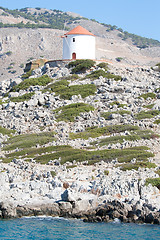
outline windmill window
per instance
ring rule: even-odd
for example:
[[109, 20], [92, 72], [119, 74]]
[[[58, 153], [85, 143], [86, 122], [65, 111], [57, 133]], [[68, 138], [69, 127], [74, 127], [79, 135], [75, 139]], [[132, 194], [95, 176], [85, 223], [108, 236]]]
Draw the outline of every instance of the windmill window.
[[73, 42], [75, 42], [75, 38], [73, 38]]

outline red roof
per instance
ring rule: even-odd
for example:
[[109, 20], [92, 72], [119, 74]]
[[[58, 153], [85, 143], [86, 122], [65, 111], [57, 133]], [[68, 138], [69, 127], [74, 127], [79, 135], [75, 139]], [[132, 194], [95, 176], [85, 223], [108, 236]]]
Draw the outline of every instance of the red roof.
[[89, 35], [96, 36], [81, 26], [80, 25], [76, 27], [70, 31], [63, 35]]

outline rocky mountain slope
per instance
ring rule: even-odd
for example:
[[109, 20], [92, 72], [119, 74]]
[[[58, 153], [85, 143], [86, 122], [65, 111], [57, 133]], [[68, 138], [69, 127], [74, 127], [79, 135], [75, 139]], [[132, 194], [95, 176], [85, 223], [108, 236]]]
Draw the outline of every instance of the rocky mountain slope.
[[[124, 37], [125, 33], [122, 30], [110, 25], [105, 24], [101, 24], [95, 21], [83, 18], [81, 16], [70, 13], [64, 13], [58, 10], [34, 9], [27, 8], [18, 11], [14, 10], [13, 11], [1, 8], [0, 17], [0, 21], [2, 24], [0, 30], [0, 79], [13, 78], [23, 73], [23, 68], [27, 61], [32, 59], [45, 58], [49, 60], [62, 58], [62, 41], [61, 36], [67, 31], [63, 29], [71, 29], [79, 24], [95, 34], [97, 36], [96, 41], [96, 59], [105, 59], [111, 62], [115, 62], [118, 57], [124, 64], [152, 66], [159, 62], [160, 54], [160, 43], [157, 41], [147, 39], [134, 35], [128, 35]], [[43, 28], [35, 28], [35, 26], [40, 27], [43, 22]], [[18, 23], [21, 24], [18, 28], [14, 28]], [[44, 28], [44, 24], [49, 27], [49, 29]], [[53, 27], [62, 29], [56, 31]], [[27, 27], [27, 24], [34, 24]], [[36, 22], [36, 17], [39, 19]], [[9, 25], [2, 25], [7, 23]], [[59, 21], [61, 25], [58, 25]]]
[[[117, 218], [124, 222], [128, 221], [156, 223], [160, 222], [159, 212], [160, 208], [159, 175], [160, 164], [159, 157], [159, 125], [160, 119], [159, 84], [160, 74], [147, 67], [127, 67], [118, 63], [109, 65], [103, 62], [96, 62], [84, 60], [71, 63], [63, 62], [48, 62], [45, 66], [33, 71], [31, 77], [24, 79], [19, 78], [9, 81], [1, 81], [0, 129], [1, 133], [1, 145], [0, 182], [2, 187], [0, 191], [1, 199], [0, 211], [2, 218], [44, 214], [63, 216], [81, 217], [88, 221], [108, 221]], [[85, 72], [83, 66], [87, 66]]]

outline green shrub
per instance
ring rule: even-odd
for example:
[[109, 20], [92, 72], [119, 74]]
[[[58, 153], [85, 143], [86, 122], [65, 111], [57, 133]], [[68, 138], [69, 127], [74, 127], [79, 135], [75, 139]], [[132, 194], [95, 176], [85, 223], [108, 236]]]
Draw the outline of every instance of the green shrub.
[[112, 106], [117, 105], [118, 108], [122, 107], [122, 108], [128, 105], [126, 104], [121, 104], [117, 101], [114, 101], [109, 104]]
[[15, 133], [15, 130], [10, 130], [12, 129], [3, 128], [1, 125], [0, 127], [0, 133], [4, 135], [9, 135], [9, 136], [14, 133]]
[[105, 118], [107, 120], [111, 119], [108, 117], [112, 114], [118, 114], [122, 115], [126, 114], [130, 115], [132, 113], [130, 111], [124, 110], [118, 110], [120, 111], [106, 112], [101, 113], [101, 116]]
[[59, 150], [48, 154], [35, 157], [35, 159], [36, 161], [41, 163], [44, 164], [48, 163], [48, 161], [56, 159], [60, 157], [61, 159], [61, 164], [63, 164], [67, 162], [73, 162], [74, 160], [78, 162], [87, 161], [89, 161], [89, 164], [93, 164], [102, 160], [106, 162], [109, 162], [116, 158], [119, 160], [121, 157], [121, 159], [134, 154], [134, 156], [138, 156], [142, 155], [142, 156], [146, 153], [146, 159], [147, 157], [147, 153], [149, 158], [150, 156], [149, 152], [146, 152], [144, 150], [140, 150], [132, 148], [126, 149], [120, 149], [104, 150], [90, 151], [79, 149], [75, 149], [71, 148], [69, 149]]
[[66, 166], [66, 169], [71, 169], [77, 167], [77, 165], [70, 165]]
[[43, 76], [36, 78], [34, 78], [26, 79], [19, 84], [13, 87], [11, 90], [12, 91], [26, 90], [27, 89], [31, 86], [35, 86], [37, 85], [41, 86], [45, 86], [49, 83], [53, 81], [51, 78], [46, 75], [43, 75]]
[[29, 92], [31, 93], [27, 93], [21, 96], [17, 97], [12, 97], [9, 99], [13, 102], [22, 102], [30, 100], [31, 98], [35, 93], [33, 92]]
[[32, 71], [32, 69], [22, 75], [22, 79], [26, 79], [30, 77], [31, 76], [32, 76], [33, 69]]
[[104, 175], [107, 175], [105, 176], [109, 175], [109, 171], [108, 170], [104, 170]]
[[116, 60], [118, 62], [122, 62], [120, 61], [124, 59], [121, 57], [117, 57]]
[[[128, 162], [134, 157], [141, 160], [141, 162], [144, 158], [146, 162], [147, 158], [152, 156], [154, 155], [149, 152], [147, 152], [148, 148], [144, 146], [123, 149], [99, 150], [90, 151], [79, 149], [74, 149], [70, 146], [64, 146], [66, 145], [62, 146], [53, 146], [37, 148], [35, 147], [24, 148], [23, 150], [18, 151], [7, 154], [5, 159], [3, 159], [3, 162], [10, 162], [13, 158], [21, 156], [21, 158], [35, 159], [36, 162], [39, 162], [43, 164], [47, 164], [50, 160], [61, 158], [61, 164], [63, 164], [67, 162], [73, 162], [74, 160], [78, 162], [87, 161], [89, 165], [98, 162], [102, 160], [106, 162], [109, 162], [116, 158], [117, 158], [118, 161], [123, 162], [126, 158]], [[129, 159], [130, 156], [130, 160]]]
[[150, 183], [151, 185], [157, 187], [160, 191], [160, 178], [147, 178], [146, 181], [146, 183], [145, 183], [147, 187]]
[[24, 64], [23, 63], [19, 65], [20, 68], [24, 68]]
[[[8, 158], [6, 159], [16, 158], [20, 156], [29, 158], [33, 158], [37, 156], [38, 155], [45, 154], [57, 151], [66, 151], [72, 148], [71, 146], [65, 145], [59, 145], [61, 146], [57, 146], [41, 147], [37, 148], [34, 146], [31, 148], [25, 148], [22, 150], [21, 150], [4, 155]], [[51, 140], [53, 140], [52, 138]]]
[[73, 81], [79, 79], [79, 76], [77, 74], [74, 74], [70, 75], [66, 77], [62, 77], [62, 79], [69, 80]]
[[146, 108], [151, 109], [152, 109], [154, 105], [155, 104], [150, 104], [142, 107]]
[[139, 128], [137, 126], [127, 125], [112, 125], [110, 126], [102, 127], [100, 128], [96, 127], [92, 127], [86, 128], [86, 131], [77, 133], [70, 133], [70, 138], [73, 139], [81, 138], [84, 139], [88, 139], [89, 137], [96, 138], [94, 137], [99, 137], [103, 135], [109, 135], [113, 133], [118, 133], [126, 131], [138, 130]]
[[135, 118], [139, 120], [148, 118], [151, 119], [149, 118], [154, 118], [156, 116], [160, 114], [160, 111], [158, 110], [151, 110], [149, 111], [145, 112], [147, 111], [142, 111], [139, 113], [135, 115]]
[[87, 70], [94, 66], [95, 62], [93, 60], [87, 59], [83, 60], [82, 58], [82, 60], [78, 60], [70, 62], [68, 65], [70, 67], [74, 67], [72, 70], [73, 75], [75, 73], [87, 72], [85, 71]]
[[102, 69], [108, 70], [108, 63], [102, 62], [97, 65], [99, 68], [104, 68]]
[[86, 76], [85, 78], [89, 78], [95, 80], [93, 79], [97, 79], [101, 76], [105, 78], [112, 79], [114, 79], [116, 81], [123, 79], [118, 75], [116, 75], [109, 73], [105, 72], [104, 70], [100, 69], [101, 70], [96, 70]]
[[54, 171], [50, 171], [51, 174], [53, 178], [56, 176], [56, 172]]
[[160, 119], [158, 119], [154, 121], [154, 124], [160, 124]]
[[151, 93], [146, 93], [139, 96], [138, 98], [142, 98], [146, 100], [148, 98], [155, 99], [156, 98], [156, 94], [154, 93], [153, 93], [149, 92]]
[[91, 106], [91, 105], [83, 103], [72, 103], [74, 104], [67, 105], [63, 107], [61, 107], [53, 111], [57, 114], [57, 120], [60, 121], [72, 121], [70, 122], [74, 121], [74, 118], [80, 114], [80, 113], [85, 112], [93, 111], [94, 109], [95, 108]]
[[12, 51], [9, 51], [5, 53], [7, 56], [11, 56], [12, 55]]
[[55, 140], [54, 135], [56, 133], [52, 132], [40, 132], [42, 133], [32, 134], [25, 134], [12, 137], [5, 143], [5, 147], [2, 149], [6, 151], [11, 150], [13, 150], [17, 148], [27, 148], [32, 147], [38, 145], [36, 144], [42, 145]]
[[159, 168], [157, 171], [154, 172], [160, 176], [160, 170]]
[[48, 85], [48, 86], [44, 88], [43, 92], [49, 91], [50, 92], [54, 92], [58, 94], [59, 94], [64, 90], [62, 89], [66, 89], [67, 86], [68, 88], [69, 83], [68, 81], [63, 79], [64, 80], [57, 81]]
[[96, 91], [97, 90], [95, 85], [93, 84], [78, 85], [68, 86], [69, 84], [67, 80], [62, 80], [57, 82], [56, 82], [48, 86], [47, 87], [43, 92], [49, 90], [51, 92], [53, 91], [63, 99], [67, 99], [69, 100], [73, 95], [77, 95], [79, 94], [84, 98], [90, 95], [94, 95]]
[[140, 162], [137, 162], [134, 164], [129, 163], [121, 165], [121, 170], [125, 171], [128, 170], [134, 170], [132, 169], [137, 170], [138, 170], [139, 166], [141, 168], [155, 168], [156, 166], [156, 164], [148, 162], [142, 162], [144, 161]]

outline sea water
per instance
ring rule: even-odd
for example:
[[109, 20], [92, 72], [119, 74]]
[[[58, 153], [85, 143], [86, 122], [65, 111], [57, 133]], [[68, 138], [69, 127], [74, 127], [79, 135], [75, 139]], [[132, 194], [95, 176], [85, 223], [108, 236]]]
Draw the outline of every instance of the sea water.
[[25, 218], [10, 220], [0, 220], [0, 240], [7, 239], [7, 240], [11, 239], [16, 240], [22, 239], [24, 240], [28, 239], [37, 240], [51, 240], [49, 239], [58, 240], [103, 240], [107, 239], [118, 240], [156, 240], [160, 239], [160, 225], [138, 224], [120, 223], [118, 220], [111, 223], [85, 223], [80, 220], [68, 220], [63, 218], [41, 217]]

